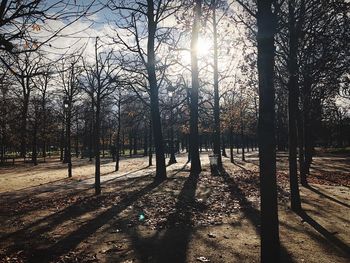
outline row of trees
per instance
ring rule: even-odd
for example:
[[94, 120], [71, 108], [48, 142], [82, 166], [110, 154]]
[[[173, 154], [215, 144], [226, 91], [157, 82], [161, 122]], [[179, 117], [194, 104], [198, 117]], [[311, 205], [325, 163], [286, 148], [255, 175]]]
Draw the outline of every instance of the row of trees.
[[[1, 160], [13, 151], [23, 158], [30, 151], [33, 163], [37, 164], [38, 151], [45, 157], [50, 148], [61, 149], [61, 159], [68, 164], [68, 175], [72, 176], [72, 145], [77, 156], [95, 158], [95, 192], [100, 194], [100, 151], [109, 150], [119, 170], [119, 160], [127, 145], [131, 153], [136, 154], [141, 147], [152, 165], [152, 154], [154, 149], [156, 164], [155, 181], [166, 179], [165, 151], [170, 153], [170, 163], [176, 162], [175, 151], [186, 148], [189, 153], [192, 175], [201, 172], [200, 148], [212, 147], [222, 169], [221, 155], [226, 156], [225, 148], [230, 147], [230, 158], [233, 163], [233, 147], [241, 147], [243, 161], [245, 150], [259, 144], [262, 224], [262, 262], [271, 262], [279, 256], [276, 178], [276, 148], [289, 151], [289, 166], [292, 209], [300, 212], [299, 180], [306, 186], [316, 144], [344, 146], [349, 143], [348, 89], [349, 47], [348, 13], [350, 5], [342, 0], [332, 1], [306, 0], [246, 1], [203, 0], [185, 1], [156, 0], [138, 1], [109, 0], [102, 4], [93, 4], [67, 12], [62, 11], [72, 3], [61, 0], [50, 6], [43, 1], [30, 1], [19, 5], [3, 0], [0, 9], [1, 25], [0, 43], [1, 51]], [[110, 13], [110, 29], [108, 35], [89, 37], [86, 45], [80, 46], [79, 50], [58, 56], [53, 54], [51, 40], [62, 36], [65, 28], [98, 11]], [[44, 29], [48, 19], [69, 21], [45, 38], [36, 35]], [[27, 25], [19, 32], [11, 30], [11, 25], [18, 24]], [[210, 50], [205, 50], [205, 42], [210, 42]], [[186, 15], [190, 9], [192, 16]], [[323, 132], [315, 133], [323, 127]]]

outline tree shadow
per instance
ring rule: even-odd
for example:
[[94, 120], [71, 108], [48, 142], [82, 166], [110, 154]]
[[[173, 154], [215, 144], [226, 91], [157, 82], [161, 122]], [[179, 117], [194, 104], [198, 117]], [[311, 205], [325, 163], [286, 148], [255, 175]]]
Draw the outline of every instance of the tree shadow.
[[342, 205], [348, 208], [350, 208], [350, 205], [343, 202], [322, 192], [315, 188], [310, 185], [306, 185], [308, 186], [303, 186], [307, 189], [315, 193], [332, 201], [340, 205]]
[[139, 190], [136, 190], [128, 194], [122, 201], [101, 213], [100, 214], [77, 229], [73, 231], [52, 245], [48, 247], [44, 248], [38, 248], [33, 251], [32, 252], [27, 262], [50, 262], [58, 258], [68, 252], [74, 249], [83, 241], [93, 234], [100, 228], [106, 224], [112, 219], [141, 197], [160, 185], [163, 182], [153, 182]]
[[188, 246], [189, 244], [191, 235], [193, 231], [192, 211], [197, 205], [195, 197], [199, 174], [190, 174], [184, 183], [175, 206], [175, 211], [168, 216], [166, 222], [167, 227], [165, 231], [158, 230], [152, 237], [147, 238], [143, 238], [135, 231], [131, 231], [130, 236], [132, 241], [132, 245], [141, 262], [149, 262], [150, 257], [153, 260], [150, 262], [163, 263], [165, 262], [170, 263], [186, 263]]
[[[5, 194], [0, 195], [0, 200], [5, 202], [6, 206], [1, 207], [0, 211], [9, 216], [17, 216], [24, 215], [30, 212], [43, 209], [46, 207], [50, 209], [55, 202], [67, 200], [84, 192], [88, 191], [93, 183], [89, 184], [83, 184], [94, 177], [90, 177], [79, 181], [75, 180], [71, 180], [67, 178], [50, 183], [48, 183], [40, 186], [30, 187], [21, 193], [20, 190]], [[115, 182], [122, 182], [138, 178], [142, 179], [147, 177], [151, 174], [136, 176], [132, 178], [128, 177], [129, 175], [140, 171], [146, 169], [145, 167], [123, 174], [101, 182], [103, 187]], [[44, 194], [51, 193], [56, 191], [57, 193], [50, 202], [47, 202], [47, 196], [39, 197]], [[22, 209], [18, 209], [13, 213], [13, 207], [20, 204]], [[30, 207], [25, 206], [28, 203]]]
[[[137, 172], [144, 170], [150, 167], [151, 166], [146, 166], [139, 168], [140, 169], [130, 171], [114, 178], [104, 181], [104, 182], [108, 182], [108, 181], [121, 178], [126, 177], [131, 174]], [[101, 178], [103, 178], [103, 176], [109, 175], [114, 173], [118, 173], [118, 171], [116, 171], [112, 170], [114, 171], [103, 173], [101, 174]], [[89, 179], [94, 178], [94, 175], [86, 179], [83, 180], [87, 180]]]
[[[240, 168], [245, 172], [251, 172], [251, 170], [246, 169], [246, 168], [238, 163], [237, 162], [236, 160], [233, 164]], [[226, 172], [223, 167], [223, 171], [222, 169], [221, 173], [225, 174]]]
[[[255, 228], [256, 232], [260, 235], [260, 211], [256, 208], [252, 202], [248, 200], [246, 195], [244, 192], [226, 170], [224, 167], [221, 171], [221, 175], [223, 176], [225, 183], [229, 186], [231, 196], [238, 199], [238, 200], [243, 212], [248, 220], [250, 221]], [[281, 262], [290, 263], [294, 262], [290, 254], [284, 246], [280, 245], [281, 253]]]
[[63, 178], [55, 180], [49, 182], [43, 183], [39, 185], [30, 186], [9, 192], [5, 192], [0, 194], [0, 198], [9, 194], [12, 194], [17, 192], [19, 193], [23, 193], [23, 191], [31, 190], [32, 189], [44, 187], [48, 185], [58, 183], [63, 181], [69, 179], [68, 177], [64, 178]]
[[348, 245], [334, 235], [337, 233], [332, 233], [330, 232], [322, 226], [316, 221], [312, 218], [303, 210], [300, 211], [296, 213], [302, 218], [304, 222], [306, 222], [318, 232], [326, 239], [333, 244], [342, 251], [348, 256], [350, 256], [350, 249], [349, 245]]
[[[106, 196], [101, 195], [96, 197], [89, 195], [80, 199], [61, 210], [53, 213], [49, 215], [36, 220], [24, 227], [16, 231], [3, 236], [0, 239], [0, 241], [8, 241], [7, 239], [12, 238], [18, 238], [18, 236], [26, 235], [28, 230], [34, 239], [36, 235], [39, 235], [48, 231], [66, 220], [78, 217], [86, 213], [88, 213], [97, 209], [96, 204], [105, 200]], [[76, 191], [62, 195], [58, 198], [58, 201], [63, 201], [71, 197], [78, 196], [84, 192], [88, 192], [88, 188]], [[38, 211], [42, 209], [49, 209], [52, 207], [40, 207], [40, 204], [37, 204], [29, 210], [25, 210], [20, 213], [15, 215], [20, 215], [25, 214], [32, 211]], [[85, 207], [83, 203], [87, 203], [88, 201], [90, 205]], [[51, 203], [55, 200], [52, 198]], [[36, 202], [39, 200], [35, 200]]]
[[349, 171], [349, 169], [340, 166], [334, 165], [329, 165], [322, 163], [322, 165], [313, 164], [311, 168], [312, 169], [313, 169], [320, 172], [335, 172], [348, 173]]
[[[120, 195], [122, 198], [118, 205], [114, 205], [109, 209], [86, 223], [85, 222], [86, 219], [78, 219], [88, 214], [93, 214], [101, 208], [101, 204], [110, 202], [112, 204], [114, 203], [111, 193], [106, 193], [99, 196], [90, 195], [80, 198], [72, 204], [62, 210], [39, 219], [20, 229], [14, 232], [1, 237], [1, 242], [6, 245], [6, 254], [10, 254], [19, 250], [23, 250], [25, 255], [29, 257], [29, 262], [47, 262], [59, 256], [72, 249], [84, 239], [94, 232], [109, 219], [122, 211], [131, 204], [149, 191], [158, 186], [162, 182], [153, 182], [142, 188], [123, 194], [123, 190], [116, 195]], [[51, 246], [46, 247], [53, 242], [45, 242], [45, 237], [49, 232], [54, 230], [60, 225], [78, 220], [78, 229], [69, 234]], [[135, 187], [135, 183], [144, 179], [144, 177], [132, 179], [128, 185]], [[119, 187], [120, 180], [115, 182]], [[28, 245], [28, 240], [32, 241]], [[123, 189], [128, 188], [124, 185]], [[85, 225], [80, 227], [81, 223]], [[43, 249], [37, 249], [39, 246]], [[79, 195], [76, 191], [74, 194]], [[110, 185], [112, 182], [108, 182]]]
[[[187, 170], [186, 169], [186, 168], [189, 162], [187, 161], [183, 166], [177, 169], [172, 170], [174, 173], [169, 176], [168, 179], [173, 178], [179, 173]], [[186, 171], [190, 171], [189, 169]]]
[[246, 159], [246, 162], [259, 167], [259, 162], [258, 161], [254, 161], [252, 160]]

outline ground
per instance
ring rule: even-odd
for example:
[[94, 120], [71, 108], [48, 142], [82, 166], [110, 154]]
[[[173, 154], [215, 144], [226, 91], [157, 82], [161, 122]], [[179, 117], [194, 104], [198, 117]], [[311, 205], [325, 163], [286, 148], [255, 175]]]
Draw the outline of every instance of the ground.
[[[51, 158], [34, 168], [30, 164], [0, 167], [0, 262], [163, 262], [259, 262], [259, 198], [258, 161], [257, 152], [249, 152], [245, 162], [239, 161], [240, 155], [235, 156], [236, 164], [231, 164], [228, 158], [224, 158], [225, 171], [219, 177], [210, 174], [207, 152], [201, 155], [203, 170], [199, 176], [190, 176], [186, 154], [177, 155], [178, 163], [167, 167], [168, 179], [159, 183], [153, 183], [155, 168], [147, 166], [147, 157], [122, 159], [120, 172], [114, 172], [114, 163], [106, 158], [102, 165], [102, 195], [94, 196], [93, 181], [94, 166], [88, 160], [74, 159], [73, 178], [67, 179], [66, 166]], [[309, 188], [301, 187], [301, 194], [304, 212], [298, 215], [289, 210], [289, 187], [285, 153], [278, 153], [278, 182], [280, 231], [282, 262], [349, 262], [350, 248], [350, 203], [349, 186], [350, 158], [343, 155], [319, 154], [312, 167]]]

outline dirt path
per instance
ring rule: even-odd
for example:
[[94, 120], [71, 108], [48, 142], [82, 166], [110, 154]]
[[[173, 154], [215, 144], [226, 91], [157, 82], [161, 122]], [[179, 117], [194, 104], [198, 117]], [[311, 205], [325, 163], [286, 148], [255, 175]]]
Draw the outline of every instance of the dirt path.
[[[47, 159], [48, 161], [35, 166], [29, 163], [25, 165], [16, 166], [0, 167], [0, 193], [5, 192], [10, 192], [26, 188], [64, 180], [67, 181], [67, 164], [63, 164], [57, 159]], [[72, 162], [73, 164], [73, 176], [71, 180], [77, 180], [79, 181], [88, 178], [92, 178], [94, 175], [94, 163], [87, 160], [89, 159], [83, 159], [73, 158]], [[145, 168], [146, 169], [148, 165], [148, 159], [140, 157], [141, 158], [126, 158], [121, 160], [120, 167], [120, 171], [126, 173]], [[114, 173], [114, 164], [111, 159], [103, 159], [102, 161], [101, 170], [102, 178], [113, 177], [120, 175], [120, 173]]]
[[[121, 162], [121, 171], [117, 173], [113, 172], [114, 163], [103, 163], [102, 196], [93, 196], [93, 165], [83, 161], [74, 171], [74, 179], [66, 179], [65, 167], [56, 163], [50, 163], [49, 168], [39, 167], [31, 168], [25, 167], [5, 173], [1, 170], [0, 182], [8, 182], [7, 188], [3, 187], [0, 196], [0, 262], [162, 262], [205, 262], [205, 258], [213, 262], [259, 262], [259, 198], [257, 165], [257, 153], [247, 153], [247, 162], [237, 161], [236, 165], [229, 163], [228, 159], [224, 159], [226, 173], [221, 176], [210, 176], [207, 154], [202, 154], [203, 172], [198, 176], [189, 176], [189, 166], [186, 155], [179, 156], [177, 164], [167, 167], [169, 179], [161, 183], [153, 183], [154, 168], [147, 167], [147, 158], [126, 159]], [[297, 215], [288, 209], [288, 180], [283, 174], [278, 177], [280, 208], [280, 233], [283, 262], [349, 262], [350, 226], [350, 199], [348, 186], [333, 186], [331, 181], [323, 180], [324, 184], [311, 184], [311, 188], [300, 188], [305, 214]], [[348, 162], [338, 162], [346, 169]]]

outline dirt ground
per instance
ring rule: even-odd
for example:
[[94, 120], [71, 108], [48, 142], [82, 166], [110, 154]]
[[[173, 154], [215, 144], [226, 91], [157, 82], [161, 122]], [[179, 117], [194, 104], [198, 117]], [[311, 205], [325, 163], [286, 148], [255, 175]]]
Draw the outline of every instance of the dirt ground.
[[[93, 183], [94, 165], [86, 160], [73, 159], [73, 178], [68, 180], [66, 166], [54, 158], [33, 168], [30, 164], [0, 167], [0, 262], [156, 262], [160, 263], [203, 262], [259, 262], [260, 241], [259, 236], [259, 197], [258, 162], [257, 151], [246, 154], [246, 162], [239, 161], [240, 155], [235, 156], [236, 164], [231, 164], [228, 158], [224, 158], [225, 172], [218, 176], [210, 175], [207, 152], [201, 155], [203, 172], [198, 176], [190, 176], [186, 154], [177, 155], [178, 163], [167, 167], [168, 179], [160, 183], [153, 183], [155, 167], [147, 167], [148, 159], [144, 157], [122, 159], [120, 172], [114, 172], [114, 163], [107, 159], [102, 163], [102, 195], [94, 196]], [[289, 187], [285, 153], [278, 153], [278, 181], [281, 252], [282, 262], [349, 262], [350, 258], [350, 157], [339, 155], [321, 155], [316, 158], [311, 170], [310, 187], [300, 187], [304, 213], [298, 215], [289, 210]]]

